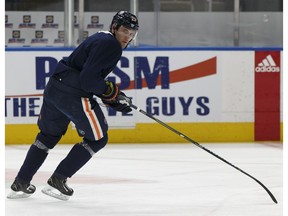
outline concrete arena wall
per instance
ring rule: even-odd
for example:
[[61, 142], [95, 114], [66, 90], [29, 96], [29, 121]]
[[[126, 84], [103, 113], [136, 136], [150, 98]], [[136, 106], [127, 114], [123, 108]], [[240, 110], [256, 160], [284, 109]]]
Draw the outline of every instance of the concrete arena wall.
[[[244, 48], [149, 48], [129, 48], [123, 52], [123, 56], [112, 74], [108, 78], [114, 80], [126, 94], [133, 98], [133, 103], [194, 140], [201, 142], [250, 142], [256, 140], [283, 140], [282, 105], [282, 48], [268, 48], [264, 49]], [[43, 90], [58, 61], [71, 53], [72, 49], [54, 48], [23, 48], [19, 49], [7, 48], [5, 54], [6, 61], [5, 90], [5, 137], [6, 144], [32, 143], [38, 131], [36, 123], [41, 108]], [[153, 143], [186, 142], [184, 139], [145, 116], [135, 111], [125, 116], [102, 107], [110, 127], [109, 138], [109, 143]], [[72, 124], [60, 143], [77, 143], [80, 139]], [[266, 74], [276, 88], [271, 90], [262, 87]], [[263, 93], [273, 107], [267, 107], [261, 98]], [[267, 56], [270, 61], [266, 67], [260, 65], [266, 62]], [[263, 71], [269, 67], [275, 71]], [[273, 116], [268, 119], [264, 116]]]

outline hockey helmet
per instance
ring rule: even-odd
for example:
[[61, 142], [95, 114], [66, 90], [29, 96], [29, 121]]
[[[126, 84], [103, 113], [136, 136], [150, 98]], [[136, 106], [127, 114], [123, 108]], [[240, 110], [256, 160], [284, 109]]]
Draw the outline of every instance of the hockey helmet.
[[132, 29], [136, 31], [138, 30], [139, 26], [137, 17], [133, 14], [127, 11], [120, 11], [116, 13], [113, 18], [110, 27], [110, 31], [111, 29], [113, 24], [116, 24], [116, 28], [119, 28], [122, 24], [125, 27]]

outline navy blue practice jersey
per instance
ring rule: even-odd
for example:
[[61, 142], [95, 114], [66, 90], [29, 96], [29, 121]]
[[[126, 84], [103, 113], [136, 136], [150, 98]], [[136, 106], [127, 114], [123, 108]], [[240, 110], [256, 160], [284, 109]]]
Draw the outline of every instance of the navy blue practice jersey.
[[114, 69], [122, 54], [122, 49], [119, 43], [114, 36], [110, 32], [106, 31], [101, 31], [97, 33], [92, 35], [83, 41], [73, 52], [67, 59], [60, 61], [55, 71], [55, 74], [59, 74], [63, 79], [63, 83], [74, 88], [78, 88], [84, 91], [97, 95], [103, 94], [107, 90], [107, 86], [105, 83], [105, 77]]

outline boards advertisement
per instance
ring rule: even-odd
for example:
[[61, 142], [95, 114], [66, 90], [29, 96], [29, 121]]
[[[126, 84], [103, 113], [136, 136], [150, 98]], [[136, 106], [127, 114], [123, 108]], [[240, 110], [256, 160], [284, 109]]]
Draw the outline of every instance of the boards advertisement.
[[[263, 72], [254, 72], [265, 57], [258, 61], [253, 50], [236, 51], [173, 49], [169, 50], [145, 49], [147, 50], [127, 49], [123, 54], [115, 69], [108, 75], [107, 79], [116, 82], [121, 90], [132, 99], [133, 104], [163, 121], [176, 127], [180, 130], [184, 130], [184, 134], [191, 135], [200, 141], [223, 141], [227, 140], [242, 141], [249, 141], [254, 140], [254, 122], [257, 117], [257, 92], [256, 83], [258, 83], [256, 75]], [[6, 143], [16, 143], [18, 139], [10, 136], [15, 130], [20, 131], [21, 137], [34, 137], [30, 134], [23, 133], [23, 128], [31, 128], [32, 133], [37, 133], [37, 119], [41, 108], [43, 91], [59, 60], [69, 55], [73, 50], [55, 49], [48, 49], [6, 50], [5, 55], [6, 60], [5, 87], [5, 113], [6, 135]], [[146, 116], [136, 111], [126, 114], [122, 114], [104, 106], [101, 106], [111, 130], [110, 140], [117, 142], [168, 142], [181, 141], [170, 134]], [[282, 113], [280, 105], [276, 113], [281, 123]], [[281, 58], [279, 50], [277, 59], [272, 55], [277, 66]], [[277, 102], [279, 102], [282, 94], [279, 89]], [[155, 128], [155, 133], [151, 134], [151, 127]], [[94, 97], [101, 104], [101, 99]], [[75, 130], [72, 125], [71, 130]], [[282, 136], [278, 136], [278, 141]]]

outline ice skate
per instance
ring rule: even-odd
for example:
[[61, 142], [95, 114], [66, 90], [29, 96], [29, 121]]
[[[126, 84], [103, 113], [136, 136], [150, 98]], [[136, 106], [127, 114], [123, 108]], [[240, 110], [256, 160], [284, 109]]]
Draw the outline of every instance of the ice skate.
[[26, 198], [30, 196], [36, 191], [36, 187], [33, 185], [29, 183], [25, 183], [19, 182], [16, 178], [15, 180], [11, 186], [11, 190], [12, 190], [7, 196], [8, 199], [15, 199]]
[[47, 182], [49, 186], [46, 186], [46, 187], [42, 189], [42, 193], [43, 193], [49, 196], [65, 201], [69, 200], [69, 199], [73, 194], [73, 189], [67, 186], [66, 181], [67, 183], [67, 179], [64, 179], [54, 175], [52, 175], [48, 180]]

